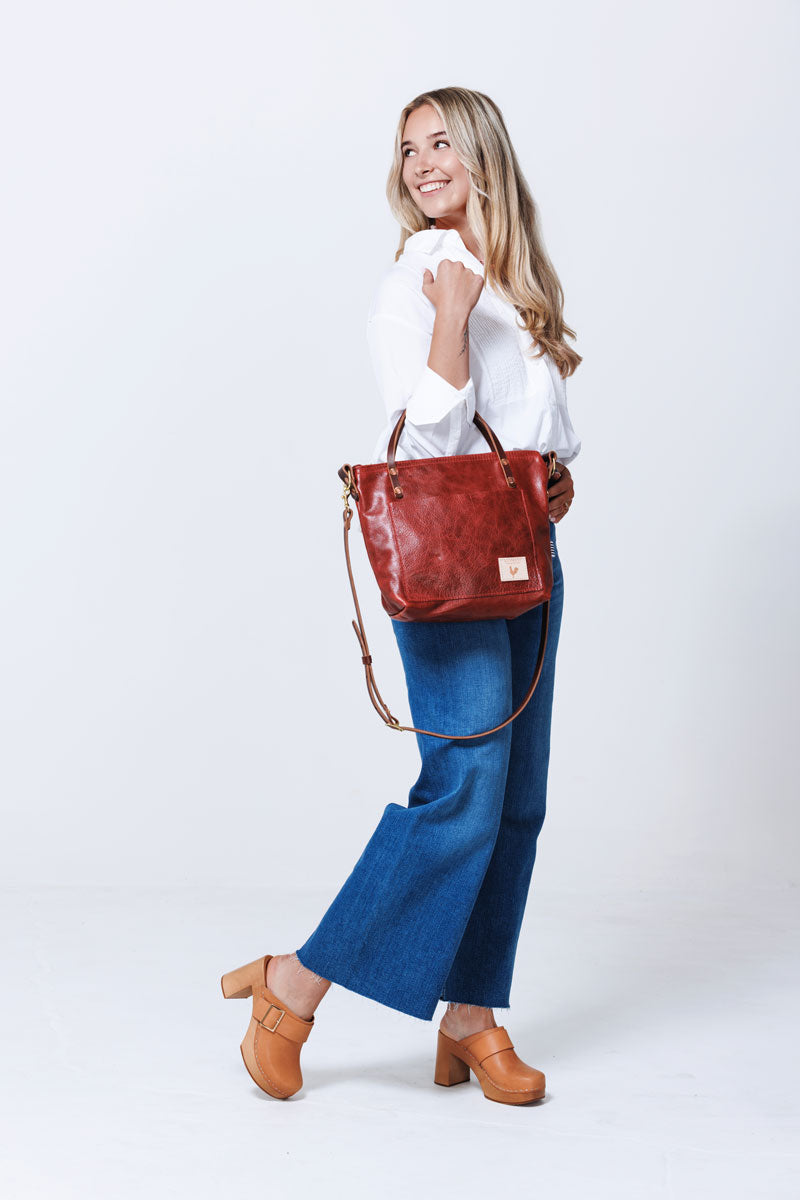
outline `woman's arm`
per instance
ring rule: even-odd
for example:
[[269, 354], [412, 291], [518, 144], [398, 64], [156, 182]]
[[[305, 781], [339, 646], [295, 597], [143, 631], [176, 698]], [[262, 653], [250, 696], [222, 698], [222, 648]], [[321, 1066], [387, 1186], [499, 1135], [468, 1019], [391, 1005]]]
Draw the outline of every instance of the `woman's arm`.
[[444, 260], [440, 263], [435, 280], [429, 268], [424, 271], [422, 292], [435, 306], [436, 314], [428, 365], [454, 386], [462, 388], [470, 377], [469, 360], [469, 316], [478, 300], [483, 286], [483, 279], [461, 263]]
[[[368, 341], [374, 370], [389, 422], [395, 422], [403, 408], [407, 412], [401, 436], [412, 456], [442, 456], [456, 453], [467, 431], [472, 428], [475, 406], [475, 393], [469, 365], [468, 318], [483, 285], [483, 279], [462, 265], [445, 259], [439, 264], [436, 280], [427, 268], [424, 273], [422, 289], [416, 294], [395, 278], [386, 278], [372, 306], [367, 326]], [[436, 309], [431, 333], [431, 305]]]

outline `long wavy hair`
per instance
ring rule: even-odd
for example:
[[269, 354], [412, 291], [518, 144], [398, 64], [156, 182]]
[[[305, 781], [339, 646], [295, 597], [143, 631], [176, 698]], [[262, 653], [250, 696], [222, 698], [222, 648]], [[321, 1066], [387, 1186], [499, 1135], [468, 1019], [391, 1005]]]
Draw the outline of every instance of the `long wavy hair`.
[[447, 87], [419, 94], [403, 108], [398, 122], [394, 160], [388, 178], [386, 192], [391, 210], [401, 227], [401, 238], [395, 261], [401, 256], [407, 237], [429, 227], [429, 221], [414, 202], [403, 179], [403, 155], [401, 145], [408, 114], [425, 104], [431, 105], [438, 114], [456, 156], [469, 174], [471, 185], [466, 207], [467, 222], [482, 248], [485, 282], [515, 306], [524, 326], [540, 347], [535, 356], [549, 352], [563, 378], [572, 374], [583, 359], [563, 338], [577, 336], [563, 319], [564, 292], [544, 245], [536, 204], [518, 162], [500, 109], [486, 94], [459, 87]]

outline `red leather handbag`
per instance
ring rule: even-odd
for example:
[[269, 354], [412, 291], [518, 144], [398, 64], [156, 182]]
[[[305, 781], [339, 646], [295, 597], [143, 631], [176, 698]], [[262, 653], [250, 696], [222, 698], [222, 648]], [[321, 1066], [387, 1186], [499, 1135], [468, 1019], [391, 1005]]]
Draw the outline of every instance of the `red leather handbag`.
[[[491, 452], [394, 461], [406, 413], [404, 409], [390, 436], [386, 463], [344, 464], [337, 473], [344, 483], [344, 544], [346, 561], [357, 617], [352, 623], [361, 648], [368, 692], [376, 710], [391, 728], [458, 740], [483, 736], [503, 727], [519, 715], [533, 695], [541, 673], [546, 645], [553, 578], [549, 528], [548, 482], [555, 470], [557, 453], [520, 450], [505, 453], [495, 433], [476, 411], [473, 421], [489, 445]], [[348, 536], [352, 515], [350, 495], [356, 503], [367, 555], [379, 586], [383, 608], [393, 619], [409, 621], [463, 621], [493, 618], [513, 618], [541, 604], [542, 610], [541, 636], [533, 678], [523, 701], [507, 719], [494, 728], [467, 735], [450, 735], [399, 724], [377, 690], [351, 566]]]

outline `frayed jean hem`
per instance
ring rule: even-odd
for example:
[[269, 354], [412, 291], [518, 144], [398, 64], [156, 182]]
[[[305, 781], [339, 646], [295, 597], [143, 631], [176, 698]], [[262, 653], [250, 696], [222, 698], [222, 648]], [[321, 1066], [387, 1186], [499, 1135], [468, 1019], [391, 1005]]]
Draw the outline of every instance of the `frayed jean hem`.
[[327, 980], [355, 993], [407, 1015], [423, 1021], [430, 1022], [434, 1016], [439, 1002], [438, 998], [431, 1006], [422, 1007], [368, 985], [346, 971], [320, 963], [315, 965], [311, 958], [307, 959], [305, 950], [296, 950], [295, 953], [302, 966]]

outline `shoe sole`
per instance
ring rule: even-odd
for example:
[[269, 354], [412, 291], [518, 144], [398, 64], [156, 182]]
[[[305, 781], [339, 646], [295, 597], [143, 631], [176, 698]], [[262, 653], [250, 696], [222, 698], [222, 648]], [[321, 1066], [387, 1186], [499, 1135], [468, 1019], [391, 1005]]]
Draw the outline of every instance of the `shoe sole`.
[[240, 1046], [240, 1050], [245, 1067], [254, 1083], [263, 1091], [275, 1099], [284, 1100], [289, 1099], [289, 1094], [280, 1092], [271, 1088], [261, 1073], [256, 1060], [253, 1040], [248, 1032]]

